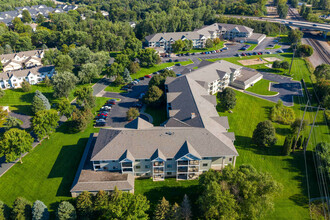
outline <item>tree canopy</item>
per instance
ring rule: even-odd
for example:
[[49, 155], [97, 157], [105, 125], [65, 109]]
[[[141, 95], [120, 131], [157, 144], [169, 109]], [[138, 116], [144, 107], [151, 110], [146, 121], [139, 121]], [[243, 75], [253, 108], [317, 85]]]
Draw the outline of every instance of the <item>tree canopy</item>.
[[275, 145], [277, 141], [277, 139], [275, 136], [275, 129], [272, 124], [271, 121], [267, 120], [266, 121], [260, 122], [257, 126], [253, 133], [252, 139], [255, 144], [259, 147], [269, 147]]

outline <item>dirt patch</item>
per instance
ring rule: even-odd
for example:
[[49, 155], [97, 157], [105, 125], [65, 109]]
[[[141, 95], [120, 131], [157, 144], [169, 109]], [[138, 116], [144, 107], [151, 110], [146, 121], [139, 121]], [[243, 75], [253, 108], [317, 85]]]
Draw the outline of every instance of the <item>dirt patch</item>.
[[263, 59], [267, 60], [269, 62], [280, 61], [282, 60], [276, 57], [268, 57]]
[[267, 63], [269, 63], [261, 58], [256, 58], [258, 59], [251, 59], [243, 60], [239, 60], [238, 62], [245, 66], [250, 65], [254, 65]]

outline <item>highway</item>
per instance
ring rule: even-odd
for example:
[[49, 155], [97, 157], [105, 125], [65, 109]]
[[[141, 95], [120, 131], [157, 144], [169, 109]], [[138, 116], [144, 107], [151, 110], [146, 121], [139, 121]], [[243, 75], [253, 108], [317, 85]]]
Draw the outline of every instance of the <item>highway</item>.
[[293, 20], [276, 18], [260, 17], [245, 16], [237, 15], [224, 15], [224, 16], [240, 18], [246, 18], [254, 20], [262, 20], [272, 22], [281, 23], [289, 26], [298, 27], [304, 29], [308, 29], [312, 30], [329, 32], [330, 30], [330, 26], [329, 24], [325, 24], [310, 22]]

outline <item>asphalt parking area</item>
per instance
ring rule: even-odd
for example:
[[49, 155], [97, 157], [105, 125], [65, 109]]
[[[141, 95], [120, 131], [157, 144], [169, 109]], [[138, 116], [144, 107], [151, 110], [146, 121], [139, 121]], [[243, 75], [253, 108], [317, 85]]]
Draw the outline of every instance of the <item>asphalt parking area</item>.
[[150, 79], [144, 78], [144, 80], [141, 80], [139, 84], [132, 87], [132, 88], [133, 89], [126, 93], [117, 93], [107, 92], [103, 94], [103, 97], [113, 98], [120, 99], [116, 104], [117, 105], [113, 105], [111, 110], [106, 120], [106, 124], [105, 127], [116, 127], [114, 128], [124, 127], [128, 122], [126, 119], [126, 114], [129, 108], [133, 106], [134, 103], [138, 102], [138, 99], [141, 93], [145, 93], [147, 90]]
[[284, 105], [287, 106], [293, 106], [294, 104], [293, 100], [293, 96], [303, 96], [303, 93], [301, 83], [298, 81], [292, 81], [292, 78], [284, 76], [268, 73], [260, 72], [263, 76], [264, 79], [276, 82], [277, 83], [271, 83], [270, 90], [270, 91], [274, 91], [279, 93], [278, 94], [274, 96], [268, 96], [260, 95], [252, 93], [245, 91], [245, 93], [259, 97], [276, 103], [278, 100], [282, 100]]

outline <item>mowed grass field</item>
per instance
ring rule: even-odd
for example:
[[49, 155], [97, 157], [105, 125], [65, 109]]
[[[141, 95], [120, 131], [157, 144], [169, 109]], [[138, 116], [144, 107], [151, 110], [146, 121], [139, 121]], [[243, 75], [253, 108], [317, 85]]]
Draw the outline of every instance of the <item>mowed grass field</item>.
[[[55, 209], [61, 200], [70, 200], [71, 196], [69, 191], [88, 138], [90, 134], [99, 130], [93, 128], [93, 123], [90, 123], [87, 129], [83, 132], [72, 134], [68, 132], [69, 124], [65, 122], [55, 133], [51, 135], [50, 139], [46, 139], [26, 156], [23, 159], [23, 164], [18, 163], [0, 178], [0, 200], [11, 206], [16, 198], [20, 196], [24, 197], [33, 202], [38, 199], [43, 201], [51, 210]], [[108, 98], [97, 98], [97, 103], [95, 111], [101, 107], [105, 103]]]
[[263, 79], [262, 79], [256, 83], [251, 87], [245, 90], [247, 91], [262, 95], [275, 95], [279, 93], [272, 91], [269, 90], [269, 88], [271, 81]]

